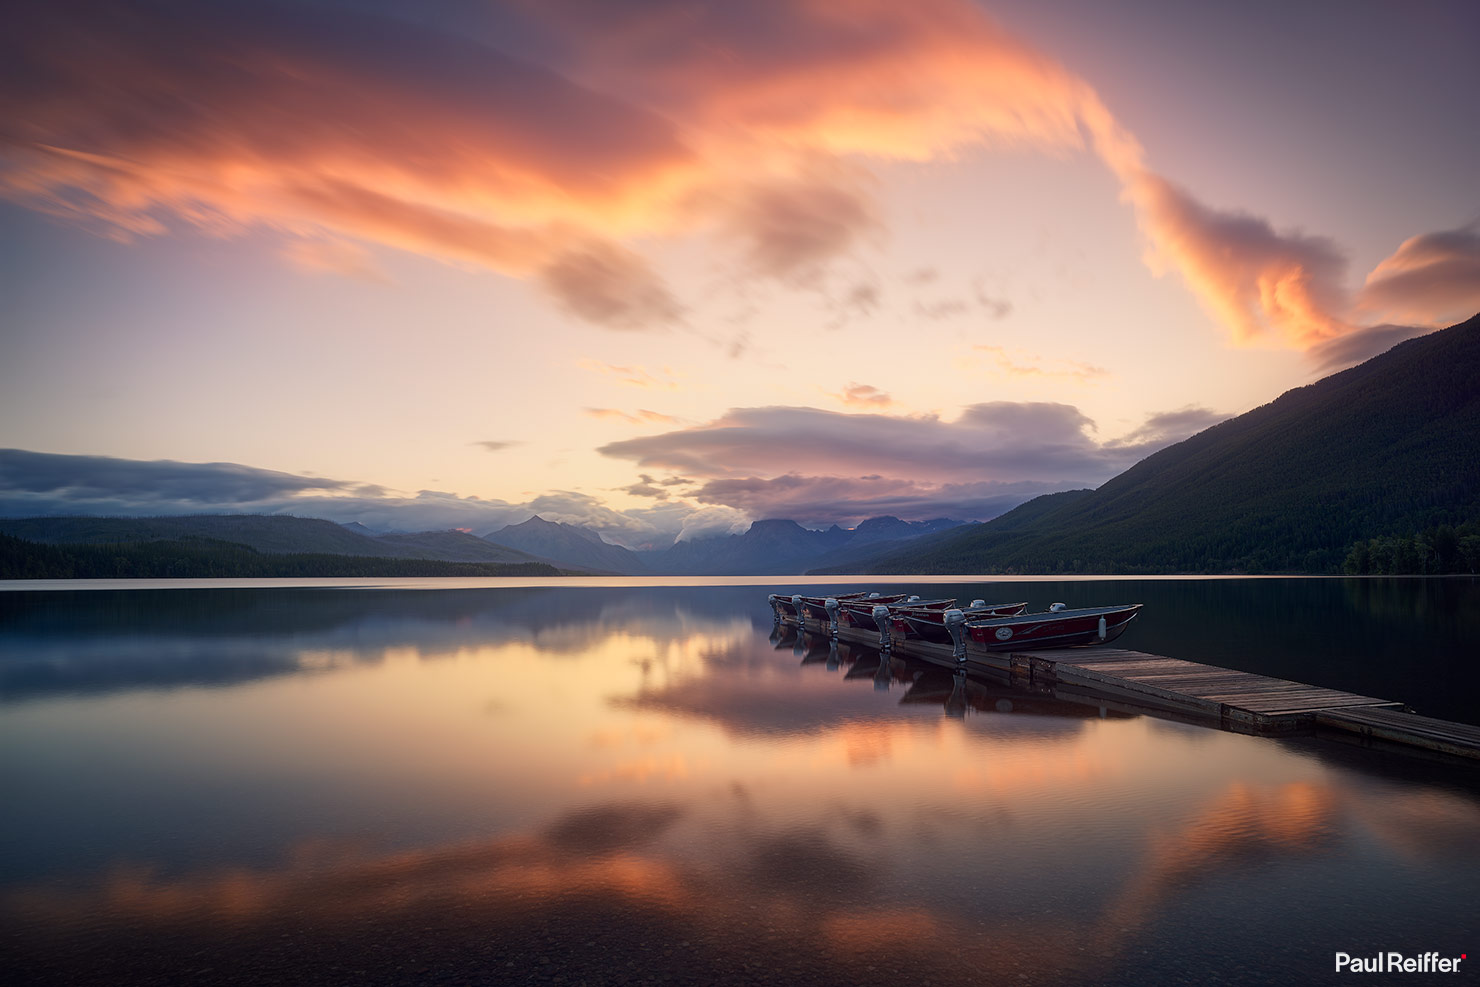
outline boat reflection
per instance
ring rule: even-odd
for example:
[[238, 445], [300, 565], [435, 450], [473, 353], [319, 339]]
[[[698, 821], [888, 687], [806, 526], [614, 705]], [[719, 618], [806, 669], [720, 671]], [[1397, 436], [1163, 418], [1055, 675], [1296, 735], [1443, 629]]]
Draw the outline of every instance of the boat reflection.
[[778, 649], [784, 641], [792, 640], [803, 665], [822, 665], [827, 671], [843, 671], [844, 680], [871, 679], [877, 691], [888, 691], [896, 685], [906, 687], [900, 705], [941, 706], [948, 717], [962, 720], [969, 714], [1020, 714], [1081, 719], [1130, 718], [1137, 713], [1109, 709], [1093, 698], [1057, 698], [1051, 687], [1014, 684], [1008, 674], [981, 668], [949, 668], [920, 659], [883, 652], [872, 646], [797, 630], [796, 626], [780, 625], [772, 630], [771, 641]]

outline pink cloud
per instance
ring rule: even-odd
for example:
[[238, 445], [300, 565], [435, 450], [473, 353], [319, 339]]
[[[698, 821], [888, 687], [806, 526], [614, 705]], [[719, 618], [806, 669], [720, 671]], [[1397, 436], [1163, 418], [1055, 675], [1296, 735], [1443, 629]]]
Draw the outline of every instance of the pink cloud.
[[1391, 318], [1411, 320], [1433, 327], [1462, 320], [1480, 311], [1480, 223], [1460, 228], [1415, 236], [1406, 241], [1367, 276], [1358, 301], [1362, 308]]

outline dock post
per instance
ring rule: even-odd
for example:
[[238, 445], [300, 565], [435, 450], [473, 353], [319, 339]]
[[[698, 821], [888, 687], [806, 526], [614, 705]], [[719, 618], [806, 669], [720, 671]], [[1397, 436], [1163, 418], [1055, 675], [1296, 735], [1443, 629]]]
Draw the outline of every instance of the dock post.
[[888, 607], [883, 605], [878, 605], [872, 608], [871, 614], [875, 622], [880, 634], [878, 646], [881, 651], [889, 651], [892, 644], [890, 633], [890, 615]]
[[840, 605], [837, 599], [829, 597], [824, 602], [824, 607], [828, 615], [828, 629], [830, 634], [835, 637], [838, 633], [839, 626], [838, 621], [838, 616]]
[[953, 644], [953, 657], [959, 662], [964, 662], [966, 658], [966, 636], [965, 627], [966, 619], [961, 610], [954, 608], [946, 611], [943, 617], [944, 625], [950, 636]]

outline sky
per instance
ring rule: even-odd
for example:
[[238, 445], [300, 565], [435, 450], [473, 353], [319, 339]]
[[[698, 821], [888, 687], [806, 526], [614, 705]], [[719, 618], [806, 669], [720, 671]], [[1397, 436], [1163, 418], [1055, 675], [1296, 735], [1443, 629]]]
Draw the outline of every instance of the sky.
[[888, 0], [340, 2], [45, 2], [15, 6], [0, 62], [0, 515], [284, 512], [399, 530], [464, 527], [480, 534], [531, 516], [589, 525], [629, 548], [741, 530], [760, 517], [849, 526], [869, 517], [988, 519], [1042, 492], [1096, 486], [1154, 451], [1414, 336], [1480, 312], [1479, 7], [1462, 2], [1192, 5], [1158, 2]]

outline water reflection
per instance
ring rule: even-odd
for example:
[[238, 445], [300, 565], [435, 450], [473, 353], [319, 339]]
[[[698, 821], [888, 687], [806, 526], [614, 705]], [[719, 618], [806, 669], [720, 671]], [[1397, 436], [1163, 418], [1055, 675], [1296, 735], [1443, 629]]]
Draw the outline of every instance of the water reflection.
[[1335, 948], [1464, 949], [1480, 865], [1480, 789], [1473, 772], [1431, 764], [1410, 773], [1359, 750], [1328, 755], [1314, 739], [1274, 742], [1150, 719], [1015, 684], [774, 627], [754, 590], [394, 593], [283, 592], [224, 598], [216, 621], [209, 596], [175, 599], [149, 614], [104, 599], [8, 612], [0, 636], [8, 703], [0, 712], [0, 779], [13, 799], [0, 827], [0, 918], [9, 930], [7, 966], [21, 982], [543, 982], [1078, 983], [1291, 982], [1323, 976]]

